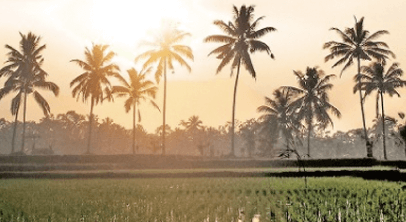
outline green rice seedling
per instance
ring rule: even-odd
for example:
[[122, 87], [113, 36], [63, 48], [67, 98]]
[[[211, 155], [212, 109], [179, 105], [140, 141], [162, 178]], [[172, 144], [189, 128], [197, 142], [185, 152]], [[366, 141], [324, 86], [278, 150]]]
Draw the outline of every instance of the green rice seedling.
[[260, 215], [261, 220], [270, 221], [377, 221], [381, 220], [392, 221], [405, 221], [405, 213], [406, 193], [400, 188], [402, 184], [376, 181], [368, 181], [352, 178], [309, 178], [308, 189], [304, 189], [300, 179], [286, 178], [196, 178], [192, 179], [131, 179], [119, 180], [99, 179], [77, 180], [0, 180], [0, 212], [1, 221], [117, 221], [208, 221], [236, 221], [241, 218], [243, 213], [245, 221], [250, 221], [254, 215]]

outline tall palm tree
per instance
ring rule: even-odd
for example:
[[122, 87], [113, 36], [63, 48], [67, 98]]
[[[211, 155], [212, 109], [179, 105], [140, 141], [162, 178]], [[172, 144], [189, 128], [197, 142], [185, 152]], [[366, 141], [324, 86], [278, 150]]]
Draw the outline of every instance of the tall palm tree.
[[383, 64], [378, 62], [374, 62], [367, 66], [361, 66], [361, 73], [354, 78], [358, 82], [354, 87], [354, 92], [359, 91], [364, 91], [365, 96], [370, 95], [373, 91], [377, 91], [376, 105], [377, 109], [377, 118], [379, 114], [379, 99], [381, 103], [382, 125], [384, 159], [387, 159], [386, 145], [385, 126], [384, 97], [382, 96], [386, 93], [391, 96], [396, 95], [400, 98], [400, 95], [396, 89], [401, 87], [406, 86], [406, 81], [402, 80], [401, 77], [404, 73], [397, 63], [393, 63], [386, 72]]
[[260, 17], [254, 21], [254, 6], [247, 7], [243, 5], [238, 9], [235, 5], [233, 8], [234, 20], [227, 23], [223, 21], [219, 20], [214, 21], [214, 24], [220, 28], [226, 35], [210, 35], [203, 40], [206, 42], [214, 42], [225, 43], [208, 54], [217, 54], [217, 58], [221, 60], [216, 72], [219, 73], [226, 65], [232, 61], [231, 66], [231, 77], [233, 74], [233, 70], [237, 68], [236, 78], [234, 88], [233, 100], [232, 117], [231, 156], [234, 156], [234, 140], [235, 118], [235, 112], [237, 87], [240, 71], [240, 66], [243, 65], [252, 77], [256, 80], [256, 73], [251, 59], [250, 54], [259, 51], [264, 51], [268, 53], [272, 59], [274, 57], [268, 45], [263, 42], [258, 40], [261, 37], [270, 32], [276, 31], [276, 29], [272, 27], [267, 27], [257, 30], [258, 22], [265, 17]]
[[299, 119], [304, 120], [307, 125], [308, 137], [307, 147], [308, 147], [307, 155], [310, 157], [310, 139], [314, 120], [315, 121], [320, 122], [325, 129], [329, 125], [333, 126], [333, 122], [328, 113], [328, 110], [337, 117], [341, 117], [341, 114], [339, 110], [329, 102], [329, 98], [327, 92], [329, 90], [334, 86], [328, 81], [336, 75], [331, 74], [326, 76], [323, 71], [316, 68], [318, 67], [312, 68], [308, 67], [305, 74], [300, 71], [294, 71], [294, 75], [298, 78], [299, 87], [285, 86], [282, 88], [292, 91], [298, 97], [290, 104], [296, 111]]
[[[363, 23], [364, 19], [363, 17], [358, 21], [355, 17], [355, 26], [352, 28], [347, 28], [343, 31], [337, 28], [330, 28], [338, 33], [342, 40], [342, 42], [331, 41], [324, 44], [323, 48], [331, 51], [325, 58], [326, 62], [337, 57], [340, 59], [331, 67], [334, 67], [345, 63], [340, 76], [341, 76], [344, 71], [353, 64], [355, 58], [356, 59], [358, 72], [356, 73], [359, 75], [361, 71], [361, 60], [367, 60], [369, 61], [373, 58], [383, 63], [389, 56], [395, 57], [395, 55], [390, 51], [388, 46], [385, 42], [379, 41], [373, 41], [384, 34], [389, 34], [389, 32], [385, 30], [378, 31], [370, 35], [370, 31], [364, 30]], [[364, 103], [361, 90], [358, 90], [359, 94], [361, 109], [365, 141], [366, 142], [367, 156], [372, 158], [372, 145], [369, 140], [367, 132], [365, 120]], [[357, 83], [361, 86], [361, 81]]]
[[123, 79], [118, 72], [120, 69], [116, 64], [110, 63], [115, 55], [115, 53], [111, 51], [107, 51], [109, 45], [103, 45], [93, 44], [92, 49], [86, 48], [85, 51], [85, 60], [74, 59], [70, 61], [73, 62], [80, 66], [85, 71], [70, 82], [70, 87], [73, 87], [72, 96], [77, 98], [78, 101], [81, 96], [83, 102], [87, 102], [90, 96], [90, 109], [88, 138], [87, 149], [87, 154], [90, 154], [93, 117], [93, 107], [99, 103], [102, 103], [105, 98], [108, 98], [111, 93], [111, 85], [108, 77], [114, 77], [121, 81], [124, 80]]
[[286, 89], [278, 89], [273, 92], [274, 99], [268, 98], [270, 97], [265, 97], [265, 104], [257, 108], [257, 112], [264, 113], [260, 116], [260, 120], [265, 121], [269, 126], [276, 130], [277, 133], [282, 136], [285, 140], [287, 150], [290, 150], [293, 142], [295, 133], [299, 132], [301, 127], [301, 122], [297, 119], [295, 111], [291, 106], [291, 104], [294, 98], [294, 94], [290, 90]]
[[8, 77], [2, 89], [0, 89], [0, 99], [12, 92], [17, 92], [17, 95], [13, 98], [11, 106], [11, 111], [15, 118], [12, 143], [12, 153], [15, 153], [15, 139], [18, 114], [21, 102], [22, 99], [23, 103], [23, 128], [21, 148], [21, 152], [24, 152], [26, 124], [27, 100], [27, 96], [31, 93], [46, 117], [50, 112], [50, 106], [43, 96], [36, 89], [51, 90], [56, 97], [59, 92], [59, 87], [53, 82], [46, 81], [47, 73], [40, 67], [43, 65], [44, 59], [40, 53], [46, 48], [46, 45], [40, 45], [40, 37], [30, 32], [26, 35], [20, 33], [21, 38], [20, 43], [20, 51], [6, 44], [6, 48], [10, 50], [8, 54], [7, 65], [0, 70], [0, 77], [4, 76]]
[[[149, 73], [150, 69], [138, 71], [133, 68], [128, 70], [127, 71], [130, 79], [130, 83], [123, 79], [123, 86], [113, 86], [112, 93], [117, 95], [117, 97], [125, 97], [127, 98], [124, 104], [126, 112], [128, 112], [133, 108], [133, 139], [132, 144], [133, 154], [135, 154], [135, 143], [137, 119], [136, 118], [137, 108], [137, 104], [139, 106], [141, 102], [148, 100], [153, 106], [159, 110], [159, 106], [152, 100], [155, 99], [156, 93], [158, 89], [152, 81], [146, 79], [146, 75]], [[139, 110], [138, 111], [139, 121], [141, 121], [141, 116]]]
[[[191, 73], [191, 68], [185, 60], [184, 57], [193, 61], [194, 57], [192, 51], [192, 49], [188, 46], [178, 44], [186, 37], [190, 35], [189, 33], [179, 30], [175, 25], [171, 24], [164, 24], [158, 35], [154, 36], [155, 37], [154, 41], [150, 42], [143, 42], [144, 45], [152, 47], [153, 49], [147, 51], [136, 57], [135, 61], [146, 58], [147, 59], [143, 67], [145, 69], [152, 65], [157, 64], [157, 68], [155, 74], [155, 79], [158, 84], [163, 74], [164, 82], [164, 88], [163, 111], [163, 131], [165, 132], [166, 125], [166, 108], [167, 86], [167, 69], [174, 70], [174, 62], [178, 62], [181, 66], [185, 66]], [[165, 138], [166, 134], [164, 133], [162, 135], [162, 155], [165, 155]]]

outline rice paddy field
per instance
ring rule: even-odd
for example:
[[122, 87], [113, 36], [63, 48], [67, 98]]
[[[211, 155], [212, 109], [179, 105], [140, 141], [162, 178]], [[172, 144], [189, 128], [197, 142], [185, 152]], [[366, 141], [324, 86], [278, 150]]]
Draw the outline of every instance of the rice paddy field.
[[406, 198], [405, 183], [368, 180], [350, 177], [341, 177], [307, 178], [307, 187], [303, 178], [268, 178], [264, 177], [248, 178], [175, 178], [125, 179], [10, 179], [0, 180], [0, 222], [17, 221], [87, 221], [91, 222], [148, 221], [152, 222], [159, 221], [199, 222], [224, 221], [366, 221], [406, 221]]

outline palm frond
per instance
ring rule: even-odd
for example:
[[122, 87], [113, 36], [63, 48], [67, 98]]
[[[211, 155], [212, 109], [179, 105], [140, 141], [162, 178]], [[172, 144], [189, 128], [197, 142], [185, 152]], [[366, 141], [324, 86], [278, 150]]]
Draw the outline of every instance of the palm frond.
[[227, 25], [224, 21], [218, 20], [216, 20], [212, 23], [215, 25], [219, 27], [222, 31], [231, 36], [237, 36], [237, 33], [236, 33], [234, 28], [228, 24]]
[[223, 45], [215, 49], [208, 54], [209, 57], [212, 54], [219, 54], [218, 59], [222, 59], [224, 54], [225, 55], [228, 54], [232, 49], [233, 45], [232, 43], [228, 43], [228, 44]]
[[76, 84], [82, 85], [80, 84], [83, 83], [87, 80], [89, 79], [89, 74], [90, 73], [86, 72], [84, 73], [83, 73], [74, 79], [70, 82], [70, 87], [71, 87]]
[[247, 53], [249, 52], [244, 52], [242, 55], [242, 63], [243, 63], [245, 67], [254, 79], [256, 79], [256, 73], [252, 63], [252, 61], [249, 54]]
[[274, 58], [273, 54], [272, 54], [270, 49], [268, 45], [261, 41], [255, 40], [250, 40], [249, 42], [250, 48], [250, 52], [253, 53], [257, 51], [265, 51], [272, 57], [270, 58]]
[[20, 107], [22, 96], [23, 93], [21, 91], [12, 99], [11, 106], [11, 111], [12, 115], [16, 115], [17, 114]]
[[211, 35], [209, 36], [208, 36], [202, 41], [207, 42], [211, 42], [228, 43], [232, 43], [236, 42], [236, 39], [232, 37], [223, 35]]
[[127, 114], [131, 109], [132, 108], [135, 101], [134, 102], [134, 98], [130, 97], [128, 98], [127, 99], [124, 104], [125, 110]]
[[369, 42], [385, 34], [389, 34], [390, 33], [386, 30], [380, 30], [376, 32], [371, 35], [365, 39], [365, 42]]
[[161, 111], [158, 105], [152, 100], [150, 100], [151, 105], [156, 108], [160, 113]]
[[43, 89], [52, 91], [55, 96], [58, 96], [59, 94], [59, 86], [56, 84], [52, 82], [42, 81], [37, 81], [33, 83], [33, 86]]
[[191, 48], [189, 46], [179, 45], [174, 45], [173, 47], [174, 51], [180, 54], [185, 56], [193, 61], [194, 59], [193, 53]]
[[184, 32], [177, 30], [172, 30], [176, 32], [176, 34], [172, 36], [171, 35], [172, 39], [170, 41], [171, 45], [181, 41], [186, 37], [189, 36], [191, 36], [191, 34], [186, 32]]
[[48, 116], [50, 112], [50, 107], [47, 101], [36, 91], [34, 91], [33, 94], [34, 97], [36, 102], [38, 103], [42, 110], [45, 116]]
[[228, 52], [228, 54], [226, 54], [220, 63], [217, 69], [216, 73], [219, 73], [231, 60], [234, 56], [235, 55], [235, 51], [232, 51]]
[[4, 86], [4, 87], [0, 89], [0, 100], [5, 96], [12, 92], [13, 90], [14, 92], [15, 87], [14, 85], [10, 85], [8, 86]]
[[330, 30], [335, 31], [336, 31], [344, 42], [352, 45], [356, 45], [356, 44], [350, 36], [349, 36], [344, 32], [337, 28], [333, 27], [334, 28], [330, 28]]
[[272, 27], [266, 27], [248, 34], [247, 37], [248, 38], [257, 39], [263, 36], [268, 33], [276, 31], [276, 29]]

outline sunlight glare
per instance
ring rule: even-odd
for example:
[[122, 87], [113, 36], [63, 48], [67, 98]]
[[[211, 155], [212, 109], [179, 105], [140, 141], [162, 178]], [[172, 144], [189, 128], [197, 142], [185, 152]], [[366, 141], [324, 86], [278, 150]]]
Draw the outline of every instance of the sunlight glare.
[[160, 26], [160, 22], [164, 19], [171, 19], [182, 22], [187, 17], [187, 13], [183, 8], [179, 1], [166, 1], [158, 0], [136, 1], [118, 0], [114, 1], [104, 0], [93, 1], [92, 22], [93, 28], [99, 32], [100, 40], [108, 44], [114, 44], [132, 48], [138, 46], [139, 42], [147, 37], [147, 33], [151, 30], [156, 29]]

